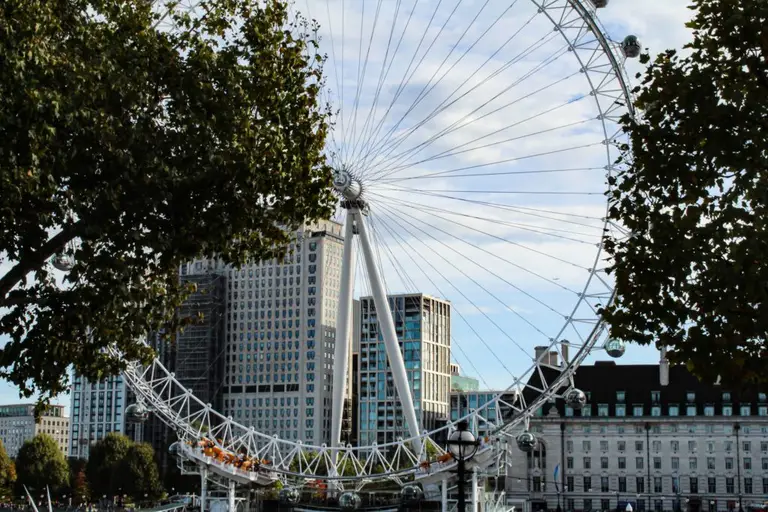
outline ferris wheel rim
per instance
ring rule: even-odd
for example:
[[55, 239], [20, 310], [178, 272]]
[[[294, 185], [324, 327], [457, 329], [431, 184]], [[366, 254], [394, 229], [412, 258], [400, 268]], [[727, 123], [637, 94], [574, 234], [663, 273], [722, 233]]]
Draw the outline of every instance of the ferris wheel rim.
[[[424, 431], [420, 436], [411, 436], [380, 444], [374, 443], [358, 446], [346, 446], [334, 447], [324, 444], [308, 444], [299, 440], [281, 439], [275, 436], [259, 432], [252, 427], [246, 426], [205, 404], [183, 385], [156, 359], [151, 368], [158, 367], [170, 377], [172, 384], [185, 391], [186, 396], [204, 408], [206, 413], [214, 416], [224, 424], [231, 433], [235, 429], [244, 434], [285, 446], [326, 453], [361, 453], [373, 449], [378, 450], [424, 442], [435, 434], [454, 429], [458, 421], [474, 418], [491, 407], [497, 406], [505, 393], [516, 391], [522, 395], [528, 384], [522, 380], [541, 368], [543, 354], [534, 360], [533, 364], [504, 390], [488, 390], [497, 394], [493, 399], [457, 420], [435, 429]], [[602, 26], [594, 15], [595, 10], [588, 0], [531, 0], [551, 22], [573, 49], [574, 41], [568, 38], [562, 27], [550, 12], [554, 6], [562, 10], [564, 5], [570, 6], [584, 23], [584, 27], [591, 31], [597, 39], [603, 55], [611, 62], [611, 72], [620, 85], [628, 114], [634, 115], [628, 81], [624, 68]], [[508, 435], [509, 431], [528, 419], [538, 407], [553, 396], [567, 383], [572, 384], [572, 377], [576, 369], [590, 353], [603, 334], [604, 323], [599, 316], [586, 340], [578, 345], [579, 349], [573, 358], [550, 384], [518, 414], [496, 428], [492, 435]], [[129, 365], [125, 372], [137, 392], [150, 405], [162, 399], [150, 388], [150, 393], [145, 389], [140, 393], [141, 381], [146, 382], [143, 376], [138, 376], [138, 367]], [[583, 301], [592, 279], [596, 277], [598, 264], [602, 251], [601, 240], [587, 281], [573, 309], [574, 313]], [[314, 475], [319, 478], [344, 480], [377, 479], [391, 477], [397, 473], [395, 472], [348, 477], [339, 476], [335, 477]], [[564, 323], [557, 335], [550, 339], [549, 349], [564, 342], [561, 338], [573, 318], [568, 318]], [[189, 423], [185, 425], [175, 425], [187, 437], [201, 436]], [[308, 477], [306, 475], [277, 468], [269, 470], [294, 477]], [[605, 118], [600, 118], [607, 146], [609, 135]], [[597, 91], [590, 79], [588, 65], [585, 73], [592, 92]], [[403, 474], [413, 473], [416, 467], [399, 472]], [[614, 301], [615, 292], [612, 288], [608, 301]], [[611, 171], [610, 151], [606, 170]], [[609, 225], [608, 219], [603, 218], [603, 228]], [[573, 52], [582, 65], [578, 52]]]

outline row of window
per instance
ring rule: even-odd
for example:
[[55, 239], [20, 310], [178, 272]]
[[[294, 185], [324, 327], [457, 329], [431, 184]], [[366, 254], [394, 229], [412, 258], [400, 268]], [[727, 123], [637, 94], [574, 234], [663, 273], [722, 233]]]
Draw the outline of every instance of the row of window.
[[[619, 403], [614, 405], [614, 417], [626, 417], [628, 412], [628, 405]], [[597, 404], [597, 417], [606, 417], [610, 416], [610, 408], [609, 404]], [[676, 417], [681, 416], [681, 407], [675, 404], [669, 404], [667, 407], [667, 416], [672, 417]], [[632, 417], [641, 417], [645, 415], [645, 406], [641, 404], [635, 404], [631, 406]], [[684, 407], [685, 416], [693, 417], [698, 415], [699, 407], [693, 404], [689, 404]], [[739, 416], [752, 416], [755, 410], [751, 405], [740, 405], [739, 410]], [[715, 416], [716, 410], [714, 404], [705, 404], [702, 409], [704, 416], [710, 417]], [[661, 405], [652, 405], [650, 408], [650, 416], [655, 417], [661, 417], [663, 411]], [[588, 417], [592, 416], [592, 404], [587, 403], [580, 411], [581, 417]], [[757, 415], [764, 417], [768, 416], [768, 404], [764, 405], [758, 405], [756, 409]], [[733, 406], [729, 405], [722, 405], [721, 410], [721, 416], [733, 416]], [[565, 411], [565, 417], [574, 417], [576, 412], [571, 406], [566, 406]], [[538, 411], [539, 416], [543, 416], [543, 408]]]
[[[717, 462], [715, 457], [706, 457], [706, 470], [713, 471], [718, 469]], [[616, 467], [621, 470], [628, 470], [627, 461], [627, 457], [620, 456], [616, 458]], [[695, 471], [699, 469], [698, 457], [688, 457], [688, 469]], [[680, 457], [670, 457], [670, 469], [677, 472], [680, 468]], [[724, 470], [729, 471], [734, 469], [734, 457], [724, 457]], [[634, 469], [639, 470], [645, 469], [645, 457], [635, 457]], [[581, 469], [586, 470], [592, 469], [592, 457], [583, 457]], [[752, 470], [753, 466], [751, 457], [742, 457], [743, 470]], [[652, 457], [653, 470], [663, 470], [661, 457]], [[609, 457], [600, 457], [600, 469], [605, 470], [609, 469], [610, 463]], [[574, 465], [575, 461], [574, 457], [566, 457], [566, 469], [575, 469]], [[768, 457], [762, 457], [761, 462], [762, 470], [768, 471]], [[537, 458], [529, 458], [529, 466], [537, 466], [541, 461]]]
[[[646, 478], [642, 476], [632, 477], [621, 476], [616, 480], [617, 486], [610, 485], [610, 477], [605, 476], [599, 477], [599, 486], [593, 488], [593, 477], [588, 476], [582, 477], [581, 482], [573, 476], [567, 476], [565, 491], [579, 493], [604, 492], [634, 493], [641, 494], [646, 492]], [[671, 484], [671, 492], [675, 494], [697, 494], [702, 492], [699, 485], [700, 481], [699, 477], [691, 476], [682, 481], [680, 477], [675, 476], [669, 477], [658, 477], [652, 477], [651, 492], [658, 494], [665, 492], [665, 481]], [[738, 484], [736, 477], [713, 477], [707, 477], [706, 493], [715, 495], [718, 491], [718, 480], [725, 483], [725, 492], [731, 494], [735, 492]], [[742, 489], [743, 494], [768, 494], [768, 476], [757, 481], [761, 483], [761, 491], [755, 486], [753, 477], [744, 477]], [[529, 482], [530, 490], [536, 492], [546, 491], [547, 482], [539, 476], [533, 476]], [[634, 489], [629, 489], [628, 482], [634, 481]], [[683, 488], [682, 482], [687, 483], [687, 488]]]
[[[744, 453], [748, 453], [752, 451], [752, 446], [758, 446], [750, 441], [742, 441], [741, 447]], [[608, 440], [599, 440], [599, 450], [607, 453], [610, 449], [610, 445]], [[627, 441], [619, 439], [616, 443], [616, 447], [619, 452], [623, 452], [627, 451]], [[662, 440], [653, 440], [651, 446], [652, 450], [657, 453], [662, 450]], [[669, 443], [669, 448], [672, 452], [676, 452], [680, 451], [680, 442], [672, 439]], [[688, 440], [687, 445], [689, 452], [696, 452], [698, 445], [697, 440]], [[644, 450], [645, 442], [637, 439], [634, 443], [634, 448], [636, 452], [641, 452]], [[592, 440], [582, 440], [582, 451], [589, 452], [592, 447]], [[723, 445], [726, 452], [731, 452], [734, 446], [734, 442], [730, 440], [724, 440]], [[707, 452], [715, 452], [716, 446], [716, 441], [707, 441]], [[761, 441], [759, 445], [761, 453], [768, 453], [768, 441]], [[566, 450], [572, 452], [574, 448], [574, 440], [566, 440]]]

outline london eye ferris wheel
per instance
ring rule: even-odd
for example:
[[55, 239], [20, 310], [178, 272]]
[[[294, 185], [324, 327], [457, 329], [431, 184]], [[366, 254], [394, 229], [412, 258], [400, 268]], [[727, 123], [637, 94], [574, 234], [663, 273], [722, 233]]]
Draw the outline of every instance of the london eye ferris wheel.
[[[326, 54], [324, 99], [337, 111], [327, 147], [344, 235], [335, 311], [332, 382], [324, 383], [332, 393], [327, 440], [275, 435], [248, 421], [227, 416], [201, 401], [158, 361], [149, 366], [129, 364], [124, 376], [139, 400], [127, 413], [140, 420], [151, 410], [180, 436], [173, 450], [184, 459], [232, 482], [267, 484], [281, 479], [296, 485], [308, 480], [326, 480], [341, 488], [356, 488], [378, 479], [426, 483], [440, 480], [455, 465], [440, 441], [464, 419], [485, 436], [476, 464], [489, 463], [503, 438], [511, 436], [524, 449], [533, 441], [526, 434], [528, 420], [547, 400], [560, 397], [577, 408], [587, 399], [573, 381], [574, 370], [593, 352], [603, 350], [615, 358], [623, 353], [623, 343], [607, 340], [597, 310], [614, 297], [602, 249], [603, 233], [621, 229], [606, 221], [608, 178], [617, 169], [618, 146], [626, 141], [618, 121], [633, 110], [623, 61], [639, 54], [640, 46], [634, 35], [612, 39], [597, 18], [608, 0], [295, 0], [293, 11], [318, 22], [321, 50]], [[477, 376], [494, 397], [461, 411], [441, 410], [445, 421], [426, 424], [424, 417], [439, 390], [415, 389], [414, 379], [424, 385], [437, 370], [406, 364], [404, 343], [387, 296], [418, 293], [450, 302], [450, 328], [444, 335], [452, 359]], [[372, 334], [360, 349], [378, 365], [359, 371], [361, 389], [372, 396], [359, 421], [372, 425], [355, 446], [342, 442], [343, 405], [351, 342], [353, 298], [365, 297], [372, 314], [366, 326]], [[392, 415], [396, 435], [382, 437], [373, 432]], [[182, 2], [172, 8], [195, 10], [194, 2]], [[378, 401], [379, 381], [384, 381], [384, 401]]]

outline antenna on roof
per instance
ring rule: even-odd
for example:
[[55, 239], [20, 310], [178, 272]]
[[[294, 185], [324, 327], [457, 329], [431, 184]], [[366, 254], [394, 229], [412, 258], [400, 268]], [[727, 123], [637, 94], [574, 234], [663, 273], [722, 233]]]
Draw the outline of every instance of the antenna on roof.
[[666, 357], [666, 347], [662, 346], [660, 349], [660, 359], [659, 368], [660, 386], [669, 386], [669, 362]]

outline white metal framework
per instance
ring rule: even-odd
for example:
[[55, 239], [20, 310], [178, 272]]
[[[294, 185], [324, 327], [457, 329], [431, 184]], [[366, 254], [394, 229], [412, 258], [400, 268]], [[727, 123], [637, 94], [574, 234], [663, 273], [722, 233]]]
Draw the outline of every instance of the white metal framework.
[[[327, 155], [336, 172], [335, 186], [346, 223], [336, 320], [330, 443], [314, 445], [269, 435], [212, 409], [187, 391], [158, 360], [147, 367], [129, 363], [124, 376], [139, 399], [179, 434], [180, 456], [201, 466], [204, 480], [212, 473], [233, 482], [267, 484], [276, 480], [330, 479], [338, 486], [359, 489], [371, 481], [385, 478], [401, 482], [440, 483], [455, 464], [434, 439], [454, 429], [459, 418], [488, 433], [472, 464], [482, 467], [494, 463], [496, 449], [548, 400], [565, 395], [573, 386], [574, 371], [595, 348], [601, 348], [605, 333], [596, 309], [613, 299], [613, 288], [603, 269], [602, 231], [618, 229], [605, 221], [604, 181], [613, 173], [623, 135], [617, 126], [622, 115], [633, 115], [623, 64], [627, 52], [608, 38], [596, 17], [596, 5], [588, 0], [523, 0], [477, 3], [433, 2], [424, 8], [414, 1], [300, 0], [294, 7], [321, 24], [321, 44], [328, 56], [328, 101], [341, 109]], [[510, 374], [497, 397], [429, 432], [421, 429], [386, 291], [409, 288], [453, 299], [452, 314], [458, 318], [451, 330], [476, 341], [466, 346], [452, 333], [452, 351], [471, 366], [478, 357], [482, 380], [491, 362]], [[408, 432], [392, 442], [343, 445], [340, 440], [353, 313], [351, 301], [356, 294], [373, 296], [391, 375]], [[534, 358], [514, 335], [519, 332], [544, 347]], [[245, 469], [230, 462], [238, 453], [252, 461]], [[555, 203], [537, 203], [529, 198], [556, 197]], [[509, 303], [523, 299], [535, 313]], [[363, 257], [356, 258], [354, 241], [359, 241]], [[389, 74], [404, 70], [400, 83]], [[586, 206], [570, 197], [594, 201]], [[487, 172], [498, 165], [505, 171]], [[351, 69], [347, 57], [358, 63]]]

